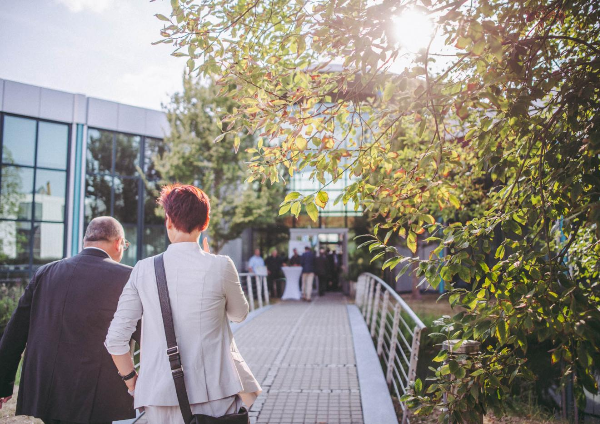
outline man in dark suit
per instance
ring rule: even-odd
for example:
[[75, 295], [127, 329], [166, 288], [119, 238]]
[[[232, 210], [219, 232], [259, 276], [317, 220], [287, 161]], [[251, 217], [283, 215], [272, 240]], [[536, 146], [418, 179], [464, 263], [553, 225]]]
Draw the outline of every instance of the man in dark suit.
[[25, 290], [0, 342], [0, 406], [11, 397], [17, 370], [23, 351], [25, 352], [17, 403], [16, 414], [38, 417], [46, 423], [109, 423], [115, 420], [134, 418], [133, 400], [103, 344], [122, 291], [133, 268], [119, 263], [129, 244], [125, 239], [122, 225], [112, 217], [100, 217], [91, 221], [86, 231], [83, 250], [76, 256], [51, 263], [39, 268]]
[[283, 295], [284, 283], [285, 282], [281, 280], [284, 276], [282, 269], [285, 263], [284, 257], [277, 255], [279, 254], [275, 248], [271, 251], [271, 255], [265, 259], [265, 265], [266, 265], [268, 274], [267, 279], [268, 286], [272, 292], [271, 296], [275, 298], [281, 297]]
[[329, 260], [326, 255], [325, 250], [321, 248], [319, 255], [315, 260], [315, 271], [317, 275], [318, 279], [319, 296], [323, 296], [326, 289], [330, 280], [330, 267]]
[[341, 255], [334, 250], [331, 253], [328, 248], [327, 254], [329, 261], [330, 267], [331, 273], [330, 271], [331, 290], [335, 291], [339, 290], [339, 276], [341, 269], [342, 260]]

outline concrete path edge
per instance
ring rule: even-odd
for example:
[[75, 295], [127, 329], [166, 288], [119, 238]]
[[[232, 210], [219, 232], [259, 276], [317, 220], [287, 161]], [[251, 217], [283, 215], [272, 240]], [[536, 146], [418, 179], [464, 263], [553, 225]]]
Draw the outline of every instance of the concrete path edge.
[[397, 424], [398, 422], [387, 384], [369, 331], [361, 313], [356, 305], [347, 305], [348, 313], [353, 339], [364, 420], [364, 424]]

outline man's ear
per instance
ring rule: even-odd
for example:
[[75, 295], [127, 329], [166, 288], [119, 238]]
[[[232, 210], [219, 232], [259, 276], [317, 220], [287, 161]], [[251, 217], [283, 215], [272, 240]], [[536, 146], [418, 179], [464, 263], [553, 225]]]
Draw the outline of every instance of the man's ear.
[[173, 225], [171, 220], [168, 214], [165, 214], [165, 224], [168, 229], [171, 229]]

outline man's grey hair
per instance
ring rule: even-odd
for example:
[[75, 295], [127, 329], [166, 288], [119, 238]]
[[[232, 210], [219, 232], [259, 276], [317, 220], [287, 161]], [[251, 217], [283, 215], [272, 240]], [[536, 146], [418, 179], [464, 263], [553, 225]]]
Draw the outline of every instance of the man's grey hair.
[[124, 236], [124, 231], [122, 225], [114, 218], [107, 216], [95, 218], [90, 222], [86, 230], [84, 238], [84, 242], [111, 241], [115, 240]]

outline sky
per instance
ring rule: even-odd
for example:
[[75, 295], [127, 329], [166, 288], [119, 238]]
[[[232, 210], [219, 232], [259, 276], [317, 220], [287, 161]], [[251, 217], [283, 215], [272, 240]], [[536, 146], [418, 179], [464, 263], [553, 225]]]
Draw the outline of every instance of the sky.
[[161, 109], [161, 103], [168, 102], [170, 95], [182, 89], [182, 78], [185, 66], [185, 58], [171, 57], [172, 47], [164, 44], [150, 45], [161, 38], [159, 31], [163, 25], [153, 14], [160, 13], [170, 15], [170, 1], [158, 0], [152, 3], [148, 0], [20, 0], [16, 1], [0, 1], [0, 78], [123, 103], [151, 109]]

